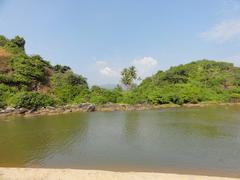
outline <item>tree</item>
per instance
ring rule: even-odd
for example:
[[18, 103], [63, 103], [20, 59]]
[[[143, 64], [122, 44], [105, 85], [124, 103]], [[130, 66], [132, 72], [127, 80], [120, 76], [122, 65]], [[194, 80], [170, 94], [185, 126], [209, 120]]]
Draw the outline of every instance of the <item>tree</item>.
[[17, 36], [15, 38], [11, 40], [14, 44], [15, 44], [20, 48], [23, 50], [24, 50], [25, 42], [24, 38]]
[[[60, 104], [63, 104], [72, 103], [78, 95], [78, 100], [80, 99], [80, 95], [82, 96], [82, 95], [86, 96], [86, 91], [88, 90], [88, 86], [86, 78], [83, 77], [83, 76], [75, 74], [71, 71], [68, 71], [64, 73], [59, 72], [52, 75], [51, 80], [53, 91], [56, 96], [59, 100]], [[84, 98], [86, 98], [85, 97], [81, 97]]]
[[64, 73], [71, 70], [72, 69], [68, 66], [63, 66], [58, 64], [53, 67], [54, 71], [55, 71], [59, 72]]
[[87, 79], [81, 75], [77, 75], [77, 74], [70, 73], [68, 77], [67, 78], [70, 85], [75, 86], [80, 86], [88, 88]]
[[121, 82], [128, 88], [126, 89], [131, 89], [133, 85], [134, 80], [138, 79], [137, 78], [137, 71], [135, 66], [132, 66], [128, 68], [124, 68], [121, 73], [122, 79], [121, 77]]

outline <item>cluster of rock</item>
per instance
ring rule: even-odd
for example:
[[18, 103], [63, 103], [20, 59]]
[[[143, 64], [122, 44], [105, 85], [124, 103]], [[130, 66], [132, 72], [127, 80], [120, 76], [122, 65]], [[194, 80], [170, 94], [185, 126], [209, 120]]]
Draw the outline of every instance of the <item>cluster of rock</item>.
[[23, 114], [29, 111], [28, 109], [24, 108], [19, 108], [19, 109], [11, 107], [7, 107], [6, 109], [0, 109], [0, 114]]
[[70, 105], [54, 107], [49, 106], [47, 107], [27, 109], [25, 108], [18, 108], [8, 107], [5, 109], [0, 109], [0, 116], [13, 115], [23, 115], [27, 116], [38, 115], [48, 115], [63, 114], [73, 112], [91, 112], [98, 111], [103, 112], [122, 111], [127, 111], [146, 110], [159, 108], [159, 106], [155, 106], [147, 104], [138, 104], [134, 105], [122, 104], [116, 104], [110, 103], [102, 105], [96, 106], [94, 104], [88, 103], [81, 103], [83, 104], [74, 105]]
[[97, 107], [97, 111], [107, 112], [116, 111], [131, 111], [142, 110], [146, 110], [153, 109], [153, 105], [147, 104], [137, 104], [133, 105], [125, 104], [118, 104], [108, 103]]
[[4, 109], [0, 109], [0, 116], [11, 115], [45, 115], [58, 114], [62, 114], [72, 112], [92, 112], [96, 110], [96, 106], [94, 104], [88, 103], [81, 103], [83, 104], [74, 105], [70, 105], [54, 107], [48, 106], [49, 107], [35, 108], [30, 109], [24, 108], [18, 108], [8, 107]]
[[[177, 107], [181, 107], [180, 105], [172, 104], [159, 105], [141, 104], [130, 105], [128, 104], [118, 104], [108, 103], [103, 105], [95, 106], [94, 104], [88, 103], [81, 103], [83, 104], [74, 105], [70, 105], [54, 107], [47, 106], [49, 107], [35, 108], [30, 109], [22, 108], [18, 108], [8, 107], [4, 109], [0, 109], [0, 116], [17, 115], [31, 116], [38, 115], [48, 115], [63, 114], [73, 112], [92, 112], [97, 111], [102, 112], [123, 111], [137, 111], [154, 109], [167, 108]], [[184, 104], [183, 107], [205, 107], [213, 104]], [[239, 104], [240, 106], [240, 103], [221, 103], [217, 105], [234, 105]]]

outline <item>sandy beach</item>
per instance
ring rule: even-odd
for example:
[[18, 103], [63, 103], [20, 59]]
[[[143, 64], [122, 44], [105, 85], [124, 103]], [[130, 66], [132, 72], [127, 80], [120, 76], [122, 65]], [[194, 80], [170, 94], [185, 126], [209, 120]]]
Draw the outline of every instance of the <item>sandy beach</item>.
[[27, 168], [0, 168], [0, 180], [22, 180], [20, 179], [28, 180], [73, 180], [77, 179], [86, 180], [139, 180], [154, 180], [158, 179], [169, 180], [206, 180], [232, 180], [237, 178], [217, 177], [210, 176], [188, 175], [173, 174], [163, 173], [157, 173], [135, 172], [113, 172], [109, 171], [91, 170], [85, 170], [63, 169], [47, 169]]

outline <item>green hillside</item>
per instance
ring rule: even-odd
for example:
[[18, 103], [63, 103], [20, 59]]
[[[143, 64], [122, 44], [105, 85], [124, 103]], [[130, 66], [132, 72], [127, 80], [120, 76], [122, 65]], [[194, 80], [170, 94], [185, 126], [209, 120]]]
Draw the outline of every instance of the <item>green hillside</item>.
[[160, 71], [151, 77], [147, 78], [139, 85], [135, 91], [136, 99], [153, 103], [158, 104], [174, 103], [178, 104], [189, 103], [196, 103], [206, 101], [229, 102], [235, 102], [240, 100], [240, 68], [235, 66], [231, 63], [211, 61], [209, 60], [200, 60], [188, 64], [182, 65], [176, 67], [172, 67], [168, 70], [164, 72]]
[[86, 79], [79, 75], [73, 73], [69, 67], [60, 65], [52, 66], [48, 61], [44, 60], [41, 56], [37, 55], [30, 56], [25, 53], [24, 44], [25, 46], [25, 40], [18, 36], [10, 40], [0, 35], [0, 106], [29, 107], [36, 107], [52, 105], [58, 104], [69, 103], [75, 96], [79, 94], [86, 89], [88, 89], [88, 85]]
[[167, 104], [172, 103], [177, 104], [207, 102], [240, 102], [240, 67], [235, 67], [231, 63], [202, 60], [183, 65], [172, 67], [166, 71], [160, 71], [151, 77], [144, 79], [141, 84], [128, 90], [124, 90], [119, 86], [112, 90], [109, 90], [95, 86], [89, 88], [86, 78], [80, 75], [74, 74], [70, 67], [58, 65], [53, 66], [39, 55], [27, 55], [25, 51], [25, 40], [18, 36], [13, 39], [8, 39], [4, 36], [0, 36], [0, 108], [11, 106], [14, 107], [36, 108], [44, 106], [50, 106], [72, 104], [87, 102], [98, 104], [104, 104], [109, 102], [114, 103], [123, 103], [134, 104], [138, 103]]

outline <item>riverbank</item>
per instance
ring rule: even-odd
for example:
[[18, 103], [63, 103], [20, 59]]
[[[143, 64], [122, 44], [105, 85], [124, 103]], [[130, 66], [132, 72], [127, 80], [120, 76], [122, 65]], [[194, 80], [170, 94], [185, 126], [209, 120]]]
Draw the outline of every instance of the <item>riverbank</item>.
[[233, 180], [237, 178], [218, 177], [208, 176], [193, 175], [189, 175], [162, 173], [158, 173], [136, 172], [114, 172], [110, 171], [90, 170], [86, 170], [64, 169], [47, 169], [27, 168], [0, 168], [0, 180], [17, 180], [21, 179], [28, 180], [56, 180], [54, 179], [63, 180], [67, 179], [69, 180], [73, 179], [90, 180], [130, 180], [128, 179], [135, 180], [153, 180], [157, 179], [172, 180], [190, 180], [188, 179], [195, 180]]
[[168, 108], [174, 108], [185, 107], [189, 108], [194, 107], [205, 107], [215, 105], [223, 106], [227, 106], [240, 105], [240, 103], [207, 103], [189, 104], [185, 104], [181, 105], [173, 104], [153, 105], [149, 104], [137, 104], [133, 105], [125, 104], [114, 104], [110, 103], [102, 105], [96, 105], [89, 103], [84, 103], [76, 105], [71, 105], [52, 107], [47, 107], [27, 109], [25, 108], [16, 108], [8, 107], [5, 109], [0, 109], [0, 117], [9, 116], [28, 116], [49, 115], [53, 115], [64, 114], [74, 112], [103, 112], [124, 111], [135, 111], [150, 110]]

